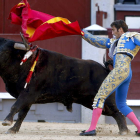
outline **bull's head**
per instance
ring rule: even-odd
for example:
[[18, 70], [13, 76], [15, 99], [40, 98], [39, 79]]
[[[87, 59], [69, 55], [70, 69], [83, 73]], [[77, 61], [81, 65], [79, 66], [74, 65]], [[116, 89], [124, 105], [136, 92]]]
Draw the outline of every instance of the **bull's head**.
[[20, 31], [20, 35], [24, 44], [19, 43], [15, 43], [14, 46], [15, 49], [26, 50], [27, 52], [30, 48], [29, 44], [27, 42], [21, 33]]

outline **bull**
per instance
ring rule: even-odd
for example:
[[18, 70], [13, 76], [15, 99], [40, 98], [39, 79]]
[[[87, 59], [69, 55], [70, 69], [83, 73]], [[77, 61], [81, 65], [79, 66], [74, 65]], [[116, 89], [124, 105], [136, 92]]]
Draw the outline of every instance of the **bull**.
[[[14, 133], [18, 132], [24, 119], [26, 116], [32, 104], [39, 104], [48, 103], [59, 102], [65, 105], [68, 111], [72, 111], [72, 103], [80, 104], [90, 109], [92, 109], [93, 100], [102, 82], [109, 73], [109, 69], [105, 68], [100, 64], [92, 60], [85, 60], [69, 57], [62, 54], [44, 49], [38, 48], [34, 51], [33, 55], [22, 65], [20, 67], [20, 62], [29, 48], [29, 45], [23, 40], [25, 44], [26, 49], [15, 49], [15, 45], [16, 41], [10, 40], [4, 38], [0, 38], [0, 75], [5, 83], [6, 91], [11, 95], [17, 99], [11, 108], [10, 112], [1, 124], [5, 126], [12, 125], [14, 115], [18, 112], [18, 117], [13, 127], [11, 127], [6, 133]], [[112, 116], [117, 122], [120, 134], [123, 134], [129, 132], [127, 127], [125, 118], [119, 111], [116, 106], [115, 101], [115, 93], [113, 93], [105, 102], [104, 108], [102, 113], [103, 115]], [[25, 89], [24, 87], [26, 78], [31, 67], [37, 55], [38, 51], [40, 52], [38, 60], [33, 74], [30, 82]]]

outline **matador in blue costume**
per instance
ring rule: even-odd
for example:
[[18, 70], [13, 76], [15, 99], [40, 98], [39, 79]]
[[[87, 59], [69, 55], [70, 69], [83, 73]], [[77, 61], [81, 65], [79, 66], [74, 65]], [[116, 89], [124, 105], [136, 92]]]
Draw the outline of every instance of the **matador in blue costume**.
[[88, 130], [81, 133], [79, 134], [82, 136], [91, 136], [96, 135], [96, 127], [98, 120], [101, 115], [103, 107], [104, 107], [104, 103], [108, 96], [112, 94], [115, 90], [116, 91], [115, 98], [117, 107], [123, 115], [124, 115], [132, 121], [137, 128], [136, 135], [140, 136], [140, 123], [136, 116], [131, 108], [127, 106], [126, 101], [129, 85], [132, 77], [131, 62], [134, 58], [135, 56], [138, 52], [140, 48], [140, 34], [136, 32], [128, 32], [128, 27], [124, 21], [122, 20], [116, 20], [111, 24], [112, 32], [112, 33], [115, 37], [115, 39], [104, 38], [102, 37], [97, 37], [91, 34], [84, 30], [83, 29], [84, 34], [82, 37], [88, 42], [94, 46], [105, 49], [109, 47], [109, 55], [113, 60], [113, 69], [104, 80], [99, 89], [94, 99], [93, 106], [93, 111], [91, 124]]

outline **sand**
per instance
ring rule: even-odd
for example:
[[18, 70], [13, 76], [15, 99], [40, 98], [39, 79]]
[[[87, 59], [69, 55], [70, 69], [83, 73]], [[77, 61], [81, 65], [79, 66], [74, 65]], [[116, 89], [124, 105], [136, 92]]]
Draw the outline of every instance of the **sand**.
[[135, 130], [136, 132], [136, 127], [133, 125], [128, 125], [129, 130], [130, 130], [129, 134], [122, 136], [118, 134], [119, 130], [117, 125], [111, 125], [107, 124], [103, 125], [97, 125], [97, 135], [95, 136], [79, 136], [79, 133], [83, 130], [88, 129], [89, 125], [90, 124], [74, 123], [61, 123], [35, 122], [23, 122], [19, 132], [16, 134], [5, 134], [10, 127], [11, 126], [4, 126], [0, 125], [0, 140], [140, 140], [140, 137], [136, 136], [134, 132]]

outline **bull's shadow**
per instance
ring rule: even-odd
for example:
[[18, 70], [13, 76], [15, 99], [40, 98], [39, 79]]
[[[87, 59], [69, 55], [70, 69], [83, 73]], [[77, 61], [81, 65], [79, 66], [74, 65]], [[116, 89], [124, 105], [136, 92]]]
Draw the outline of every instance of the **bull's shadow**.
[[[5, 83], [6, 89], [11, 95], [17, 99], [12, 107], [10, 112], [2, 124], [5, 125], [12, 125], [14, 115], [18, 112], [18, 118], [16, 122], [13, 127], [8, 130], [8, 133], [14, 133], [18, 132], [22, 123], [32, 104], [39, 103], [47, 103], [58, 102], [63, 103], [66, 107], [68, 111], [72, 111], [72, 103], [77, 103], [82, 105], [90, 109], [92, 109], [93, 100], [101, 84], [109, 72], [109, 69], [96, 62], [92, 60], [83, 60], [66, 56], [62, 54], [47, 50], [38, 48], [33, 54], [24, 64], [20, 66], [21, 61], [27, 51], [28, 50], [20, 50], [14, 48], [15, 41], [9, 40], [0, 37], [0, 75]], [[115, 94], [113, 93], [106, 101], [103, 110], [102, 114], [104, 115], [111, 116], [115, 119], [118, 125], [120, 133], [121, 134], [127, 133], [128, 129], [127, 129], [125, 117], [120, 113], [116, 106], [115, 101]], [[25, 83], [30, 69], [36, 57], [39, 51], [39, 57], [30, 82], [25, 89], [24, 87]]]

